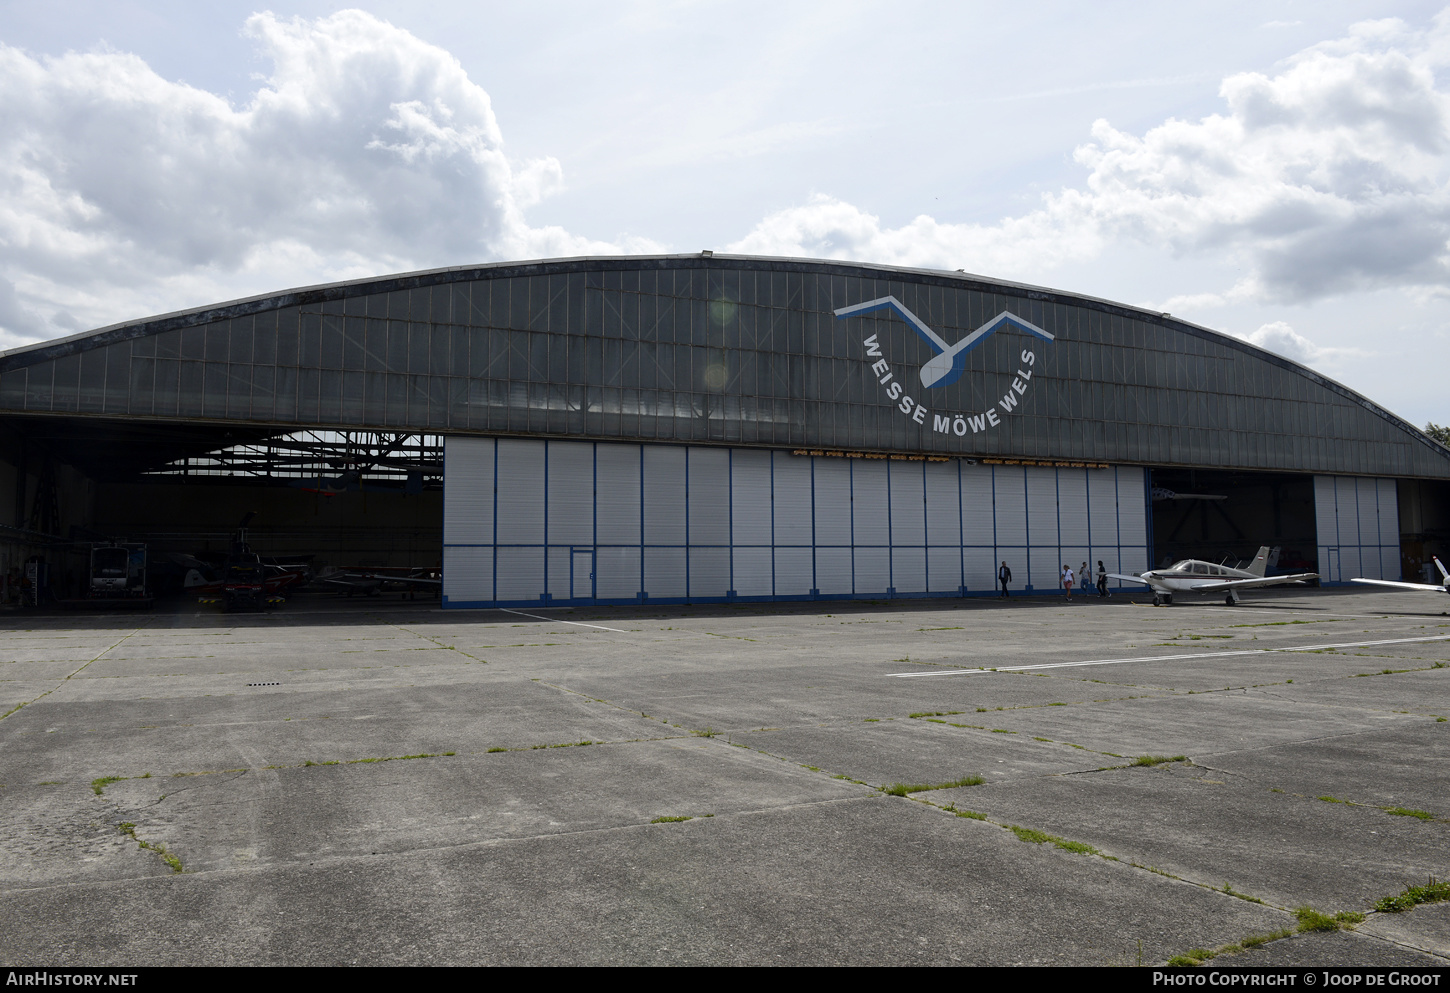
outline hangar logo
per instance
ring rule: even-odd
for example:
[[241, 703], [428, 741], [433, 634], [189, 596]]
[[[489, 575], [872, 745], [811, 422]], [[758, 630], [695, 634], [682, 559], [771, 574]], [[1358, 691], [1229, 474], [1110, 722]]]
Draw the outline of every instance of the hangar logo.
[[[957, 381], [965, 370], [966, 355], [999, 329], [1008, 328], [1051, 342], [1055, 336], [1005, 310], [952, 346], [891, 295], [833, 311], [838, 319], [861, 316], [880, 310], [891, 311], [901, 318], [932, 347], [936, 354], [920, 370], [919, 376], [922, 387], [931, 388], [945, 386]], [[875, 334], [863, 339], [867, 360], [876, 359], [870, 366], [871, 371], [901, 413], [917, 424], [925, 427], [927, 414], [932, 413], [932, 428], [937, 432], [964, 436], [969, 429], [974, 434], [1000, 424], [1002, 416], [1013, 412], [1030, 386], [1036, 354], [1030, 349], [1021, 350], [1019, 366], [1008, 390], [1000, 400], [980, 413], [935, 413], [908, 394], [902, 382], [895, 379]]]

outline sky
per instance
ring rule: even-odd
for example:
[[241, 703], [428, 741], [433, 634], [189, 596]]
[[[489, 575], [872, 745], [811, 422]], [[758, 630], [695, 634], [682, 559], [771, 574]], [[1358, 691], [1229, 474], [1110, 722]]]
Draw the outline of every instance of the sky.
[[702, 251], [822, 258], [966, 271], [1146, 306], [1255, 342], [1338, 380], [1418, 425], [1450, 422], [1450, 12], [1440, 3], [1315, 2], [1023, 3], [726, 2], [274, 4], [0, 0], [0, 349], [146, 316], [307, 284], [449, 265], [594, 254]]

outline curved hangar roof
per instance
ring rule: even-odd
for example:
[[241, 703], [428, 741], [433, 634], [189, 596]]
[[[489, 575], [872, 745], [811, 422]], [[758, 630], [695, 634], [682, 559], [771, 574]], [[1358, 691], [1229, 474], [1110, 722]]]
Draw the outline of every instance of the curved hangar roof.
[[1415, 477], [1450, 478], [1450, 451], [1364, 397], [1296, 363], [1225, 335], [1159, 314], [1081, 296], [961, 274], [845, 263], [704, 255], [576, 259], [452, 268], [294, 290], [128, 323], [0, 354], [0, 413], [61, 414], [260, 429], [339, 428], [771, 445]]

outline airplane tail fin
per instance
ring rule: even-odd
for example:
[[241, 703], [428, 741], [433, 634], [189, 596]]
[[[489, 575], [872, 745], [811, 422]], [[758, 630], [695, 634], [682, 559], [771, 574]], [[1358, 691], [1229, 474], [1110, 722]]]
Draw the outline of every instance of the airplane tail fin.
[[1433, 561], [1438, 568], [1446, 585], [1450, 585], [1450, 571], [1448, 571], [1443, 563], [1436, 557], [1432, 556]]
[[1257, 577], [1264, 577], [1267, 569], [1270, 552], [1269, 546], [1261, 546], [1246, 571]]

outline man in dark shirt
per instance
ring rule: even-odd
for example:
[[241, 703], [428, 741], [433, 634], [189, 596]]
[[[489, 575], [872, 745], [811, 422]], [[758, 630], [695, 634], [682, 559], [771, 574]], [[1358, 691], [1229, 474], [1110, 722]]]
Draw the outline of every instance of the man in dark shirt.
[[1001, 587], [999, 598], [1004, 598], [1008, 596], [1008, 585], [1011, 581], [1012, 575], [1011, 571], [1004, 560], [999, 567], [998, 577]]

